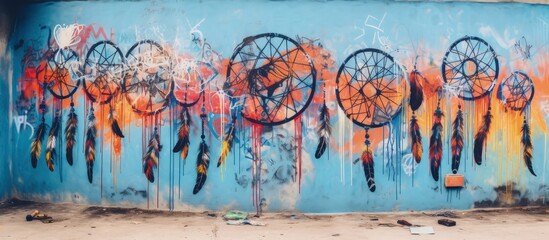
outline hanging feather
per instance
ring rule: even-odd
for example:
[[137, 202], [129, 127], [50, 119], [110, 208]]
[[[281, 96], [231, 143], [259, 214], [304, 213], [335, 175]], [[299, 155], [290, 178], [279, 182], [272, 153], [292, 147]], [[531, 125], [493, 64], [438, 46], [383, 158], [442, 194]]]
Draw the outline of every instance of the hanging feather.
[[108, 116], [108, 120], [111, 127], [112, 132], [117, 136], [121, 138], [124, 138], [124, 136], [116, 118], [115, 119], [115, 114], [112, 108]]
[[416, 163], [420, 163], [421, 161], [423, 151], [422, 144], [422, 138], [420, 128], [418, 122], [415, 115], [411, 118], [410, 124], [410, 128], [409, 132], [411, 140], [412, 148], [412, 153]]
[[75, 143], [76, 137], [75, 135], [78, 122], [77, 116], [74, 112], [74, 108], [71, 108], [71, 112], [69, 113], [68, 118], [66, 124], [65, 130], [66, 150], [66, 157], [68, 164], [72, 166], [73, 164], [73, 147]]
[[414, 69], [409, 75], [410, 83], [410, 93], [409, 104], [412, 111], [416, 111], [421, 105], [423, 101], [424, 96], [423, 95], [422, 84], [421, 86], [420, 78], [424, 78], [423, 77], [418, 71]]
[[225, 161], [230, 151], [231, 150], [235, 135], [235, 120], [233, 120], [233, 122], [225, 133], [223, 137], [222, 148], [221, 154], [218, 161], [217, 166], [218, 167]]
[[54, 161], [56, 157], [56, 145], [59, 132], [60, 119], [60, 115], [56, 115], [53, 120], [52, 126], [49, 133], [47, 142], [46, 147], [46, 152], [45, 156], [46, 162], [47, 165], [49, 170], [53, 172], [54, 170]]
[[93, 181], [93, 167], [95, 159], [96, 129], [96, 119], [93, 113], [93, 108], [88, 118], [88, 125], [86, 133], [85, 152], [87, 168], [87, 173], [89, 182], [92, 183]]
[[207, 178], [207, 174], [210, 160], [210, 155], [208, 145], [204, 142], [206, 141], [202, 141], [199, 148], [199, 153], [197, 157], [197, 169], [196, 167], [197, 174], [196, 183], [193, 190], [193, 194], [197, 194], [202, 188]]
[[453, 129], [451, 141], [452, 157], [452, 171], [455, 175], [457, 173], [460, 165], [461, 155], [463, 147], [463, 129], [464, 125], [463, 114], [461, 108], [461, 106], [458, 106], [458, 110], [455, 118], [453, 122]]
[[155, 180], [154, 175], [154, 169], [158, 166], [159, 158], [159, 154], [161, 146], [160, 145], [160, 140], [156, 127], [147, 146], [147, 151], [145, 155], [143, 157], [143, 171], [148, 180], [152, 183]]
[[42, 144], [42, 142], [45, 136], [45, 134], [47, 130], [47, 126], [45, 122], [42, 122], [37, 129], [36, 134], [35, 132], [35, 137], [31, 145], [31, 163], [33, 168], [37, 168], [37, 162], [40, 156]]
[[474, 155], [474, 159], [477, 165], [481, 165], [482, 163], [482, 157], [483, 149], [485, 145], [488, 133], [490, 128], [492, 117], [490, 109], [490, 107], [487, 112], [483, 117], [483, 122], [475, 136], [474, 143], [474, 150], [473, 148]]
[[440, 108], [437, 108], [434, 114], [434, 122], [432, 128], [432, 133], [430, 139], [429, 153], [430, 165], [431, 173], [434, 180], [437, 181], [439, 180], [439, 170], [441, 162], [443, 148], [442, 143], [442, 135], [443, 127], [441, 123], [441, 118], [444, 116]]
[[181, 152], [181, 157], [184, 161], [188, 155], [189, 143], [190, 145], [189, 132], [191, 122], [191, 118], [189, 113], [187, 109], [185, 108], [184, 108], [180, 115], [181, 123], [178, 133], [178, 140], [176, 144], [173, 149], [173, 152]]
[[366, 180], [370, 191], [374, 193], [376, 189], [374, 175], [374, 164], [372, 150], [370, 147], [370, 144], [368, 140], [361, 156], [361, 158], [365, 175]]
[[326, 104], [323, 104], [323, 105], [320, 111], [320, 120], [319, 118], [320, 123], [317, 132], [319, 136], [319, 141], [315, 154], [316, 159], [319, 159], [323, 154], [328, 146], [331, 133], [330, 118], [330, 117]]
[[532, 175], [537, 176], [534, 171], [533, 169], [532, 162], [532, 156], [533, 146], [531, 140], [530, 132], [530, 128], [526, 120], [523, 122], [523, 126], [521, 130], [522, 134], [522, 137], [521, 142], [523, 146], [523, 157], [526, 165], [528, 169]]

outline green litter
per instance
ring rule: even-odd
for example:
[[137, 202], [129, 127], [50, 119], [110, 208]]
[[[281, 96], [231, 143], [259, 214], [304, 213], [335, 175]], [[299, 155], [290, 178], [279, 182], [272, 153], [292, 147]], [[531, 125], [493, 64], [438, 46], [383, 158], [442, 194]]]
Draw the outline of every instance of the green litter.
[[247, 219], [248, 215], [249, 214], [244, 212], [238, 211], [229, 211], [222, 217], [226, 220], [242, 220]]

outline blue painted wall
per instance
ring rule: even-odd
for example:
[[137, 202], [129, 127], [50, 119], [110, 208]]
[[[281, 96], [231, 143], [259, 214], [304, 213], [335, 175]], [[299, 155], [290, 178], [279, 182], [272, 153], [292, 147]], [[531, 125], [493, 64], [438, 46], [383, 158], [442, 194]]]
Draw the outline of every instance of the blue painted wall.
[[[336, 70], [346, 57], [354, 51], [366, 47], [378, 48], [388, 52], [407, 69], [412, 69], [415, 56], [421, 54], [423, 71], [439, 76], [442, 57], [452, 42], [466, 35], [480, 36], [492, 45], [500, 60], [502, 77], [514, 70], [525, 70], [545, 84], [548, 74], [549, 6], [520, 4], [366, 2], [362, 1], [172, 1], [80, 2], [37, 3], [21, 9], [9, 47], [13, 57], [13, 103], [18, 95], [17, 82], [24, 70], [20, 63], [26, 48], [44, 49], [47, 37], [41, 26], [78, 23], [105, 31], [105, 36], [114, 42], [124, 53], [136, 42], [143, 39], [152, 39], [181, 53], [198, 56], [198, 50], [191, 40], [193, 26], [223, 59], [230, 59], [234, 49], [245, 37], [270, 32], [280, 33], [295, 39], [299, 36], [314, 40], [330, 53]], [[543, 116], [534, 125], [534, 167], [538, 177], [530, 176], [519, 156], [511, 156], [515, 172], [502, 178], [501, 169], [512, 165], [499, 158], [497, 144], [489, 145], [485, 165], [472, 167], [472, 142], [465, 144], [467, 154], [462, 167], [467, 187], [460, 191], [445, 189], [440, 181], [435, 183], [430, 175], [427, 155], [429, 126], [424, 123], [424, 158], [413, 174], [404, 167], [410, 167], [410, 152], [405, 126], [409, 115], [399, 116], [379, 139], [390, 137], [403, 144], [402, 151], [391, 158], [382, 151], [378, 141], [375, 146], [377, 189], [375, 193], [368, 191], [361, 164], [351, 164], [354, 159], [360, 157], [360, 146], [342, 154], [337, 146], [350, 143], [349, 131], [355, 131], [356, 139], [363, 140], [364, 133], [357, 127], [349, 129], [350, 121], [336, 112], [337, 104], [330, 102], [333, 130], [332, 146], [321, 160], [313, 158], [318, 139], [312, 119], [317, 118], [318, 104], [311, 105], [303, 116], [303, 165], [301, 191], [293, 179], [294, 155], [278, 148], [285, 144], [293, 145], [293, 124], [289, 123], [265, 132], [261, 158], [267, 162], [261, 192], [264, 211], [296, 210], [306, 212], [337, 212], [442, 209], [466, 209], [475, 206], [491, 206], [527, 204], [544, 204], [549, 194], [547, 190], [546, 139], [545, 125], [544, 90], [535, 94], [532, 116]], [[196, 176], [194, 169], [200, 133], [196, 124], [192, 133], [189, 156], [180, 179], [178, 154], [171, 155], [170, 133], [175, 133], [166, 114], [161, 139], [165, 147], [160, 156], [160, 183], [148, 184], [141, 170], [141, 127], [131, 123], [125, 130], [128, 136], [122, 142], [121, 169], [112, 173], [110, 166], [111, 146], [105, 142], [102, 153], [104, 163], [101, 167], [99, 154], [96, 163], [93, 185], [88, 183], [83, 151], [85, 99], [81, 93], [77, 101], [77, 113], [80, 118], [74, 166], [68, 166], [63, 157], [53, 173], [47, 169], [42, 156], [37, 168], [33, 169], [28, 158], [32, 133], [27, 127], [15, 132], [15, 125], [10, 125], [14, 135], [9, 144], [10, 148], [0, 148], [0, 155], [11, 149], [12, 181], [16, 197], [32, 200], [170, 208], [170, 156], [174, 157], [175, 209], [186, 210], [195, 208], [252, 210], [250, 161], [241, 154], [230, 154], [225, 172], [214, 166], [219, 154], [220, 139], [210, 132], [206, 136], [212, 152], [209, 177], [203, 190], [197, 195], [192, 194]], [[524, 37], [531, 46], [531, 59], [523, 60], [514, 45]], [[442, 164], [442, 175], [450, 173], [449, 148], [446, 144]], [[105, 37], [100, 34], [84, 40], [83, 51]], [[7, 110], [7, 93], [2, 92], [1, 108]], [[426, 120], [432, 113], [423, 108], [418, 114]], [[492, 138], [496, 141], [519, 141], [519, 135], [515, 138]], [[5, 76], [0, 75], [3, 89], [9, 89]], [[381, 162], [392, 159], [393, 169]], [[0, 194], [10, 188], [0, 184]], [[493, 128], [494, 136], [505, 130]], [[4, 126], [7, 120], [3, 114], [0, 125]], [[449, 118], [454, 110], [448, 108], [446, 114]], [[198, 124], [198, 113], [194, 112], [193, 119]], [[2, 129], [0, 139], [8, 139]], [[216, 81], [225, 81], [221, 73]], [[0, 176], [8, 176], [3, 167]], [[45, 118], [51, 122], [51, 111]], [[278, 171], [290, 170], [288, 175]], [[112, 174], [118, 179], [114, 185]], [[470, 135], [475, 130], [469, 126]], [[345, 125], [346, 131], [338, 130]], [[448, 96], [444, 102], [451, 103]], [[277, 174], [284, 175], [280, 181]], [[174, 120], [173, 127], [179, 126]]]
[[0, 163], [3, 167], [0, 171], [0, 200], [4, 200], [10, 197], [12, 188], [10, 171], [11, 167], [9, 145], [11, 144], [9, 132], [10, 126], [9, 116], [10, 96], [10, 79], [12, 62], [11, 61], [11, 52], [8, 45], [9, 35], [11, 31], [12, 19], [4, 7], [0, 12], [0, 21], [2, 22], [0, 25], [0, 69], [3, 69], [0, 73], [0, 108], [3, 113], [0, 118], [0, 126], [8, 126], [7, 128], [3, 128], [0, 132], [0, 144], [5, 147], [0, 148], [0, 156], [5, 156], [0, 159]]

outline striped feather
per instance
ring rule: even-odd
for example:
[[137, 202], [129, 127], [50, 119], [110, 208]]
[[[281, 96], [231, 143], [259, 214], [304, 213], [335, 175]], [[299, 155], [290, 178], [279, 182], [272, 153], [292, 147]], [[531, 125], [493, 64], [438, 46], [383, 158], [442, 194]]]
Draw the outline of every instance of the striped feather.
[[37, 129], [36, 134], [35, 132], [35, 137], [31, 145], [31, 164], [33, 168], [37, 168], [37, 163], [41, 153], [42, 142], [44, 139], [48, 126], [43, 122], [42, 122]]
[[235, 123], [233, 120], [233, 122], [229, 127], [225, 133], [223, 137], [223, 140], [221, 148], [221, 154], [218, 161], [217, 166], [218, 167], [225, 161], [232, 147], [235, 135]]
[[88, 118], [88, 124], [86, 132], [85, 150], [85, 154], [87, 170], [87, 174], [89, 182], [90, 183], [94, 182], [93, 181], [93, 169], [95, 158], [96, 153], [95, 149], [96, 141], [96, 119], [94, 115], [92, 110]]
[[533, 146], [531, 140], [530, 132], [530, 128], [526, 120], [525, 120], [523, 124], [523, 126], [521, 130], [522, 134], [521, 142], [523, 146], [523, 157], [526, 165], [528, 169], [532, 175], [537, 176], [534, 171], [533, 169], [532, 162], [532, 158]]
[[176, 144], [173, 149], [173, 152], [181, 152], [181, 157], [184, 161], [185, 160], [188, 154], [189, 144], [190, 144], [189, 133], [190, 129], [191, 119], [189, 112], [185, 107], [181, 113], [180, 118], [181, 124], [178, 133], [178, 140]]
[[430, 139], [429, 153], [430, 165], [431, 174], [434, 180], [437, 181], [439, 180], [439, 172], [441, 161], [443, 148], [442, 143], [442, 135], [443, 127], [441, 121], [443, 114], [439, 107], [437, 108], [434, 114], [434, 120], [432, 128], [432, 133]]
[[146, 177], [151, 183], [155, 181], [154, 174], [154, 169], [158, 166], [160, 150], [160, 139], [156, 129], [155, 129], [151, 138], [149, 141], [146, 154], [143, 157], [143, 171]]
[[197, 169], [196, 167], [197, 175], [196, 182], [193, 190], [193, 194], [197, 194], [202, 188], [205, 183], [207, 176], [210, 159], [210, 155], [208, 145], [204, 142], [206, 141], [202, 141], [199, 147], [199, 153], [197, 157]]
[[54, 170], [54, 163], [56, 156], [56, 146], [57, 140], [59, 133], [60, 121], [60, 117], [58, 114], [56, 117], [55, 115], [48, 137], [46, 147], [46, 151], [45, 158], [48, 169], [53, 172]]
[[410, 87], [410, 95], [409, 102], [410, 108], [414, 111], [416, 111], [421, 105], [423, 101], [424, 96], [423, 95], [423, 91], [420, 79], [423, 78], [423, 77], [419, 71], [415, 70], [413, 70], [409, 75]]
[[489, 108], [487, 112], [483, 117], [483, 122], [475, 136], [474, 143], [474, 147], [473, 151], [474, 155], [474, 159], [477, 165], [481, 165], [482, 163], [482, 159], [483, 149], [486, 144], [487, 135], [488, 135], [491, 123], [492, 117], [490, 109]]
[[76, 113], [74, 113], [74, 108], [71, 108], [71, 111], [68, 116], [65, 129], [66, 153], [66, 157], [68, 164], [72, 166], [73, 164], [73, 148], [76, 141], [76, 132], [78, 121], [78, 119]]
[[451, 139], [452, 161], [452, 171], [455, 175], [457, 173], [460, 165], [461, 156], [463, 147], [463, 129], [464, 125], [463, 114], [460, 106], [458, 110], [455, 118], [453, 122], [453, 130]]
[[323, 104], [320, 111], [320, 117], [319, 121], [320, 121], [319, 127], [317, 131], [319, 137], [319, 141], [315, 154], [315, 158], [318, 159], [322, 156], [329, 144], [330, 135], [331, 135], [330, 117], [326, 104]]
[[374, 174], [374, 161], [373, 157], [372, 150], [369, 143], [367, 143], [364, 148], [361, 158], [366, 179], [368, 187], [371, 192], [375, 192], [376, 188]]
[[414, 114], [410, 122], [410, 128], [409, 132], [411, 140], [412, 152], [412, 154], [416, 162], [416, 163], [420, 163], [421, 161], [423, 151], [422, 142], [422, 138], [420, 128], [418, 122]]

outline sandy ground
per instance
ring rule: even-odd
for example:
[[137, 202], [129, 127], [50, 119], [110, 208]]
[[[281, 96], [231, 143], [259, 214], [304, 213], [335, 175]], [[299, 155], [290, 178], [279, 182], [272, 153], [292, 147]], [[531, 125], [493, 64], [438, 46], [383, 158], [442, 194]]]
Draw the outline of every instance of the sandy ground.
[[[292, 239], [306, 240], [333, 239], [478, 239], [484, 240], [495, 239], [499, 240], [504, 239], [547, 239], [549, 235], [549, 208], [480, 209], [468, 211], [411, 212], [397, 213], [361, 213], [330, 215], [324, 215], [289, 213], [267, 213], [258, 218], [250, 216], [252, 220], [266, 224], [266, 226], [228, 225], [222, 217], [223, 213], [208, 212], [198, 213], [161, 211], [130, 208], [109, 208], [67, 204], [51, 204], [17, 201], [12, 200], [0, 204], [0, 240], [9, 239], [171, 239]], [[411, 235], [408, 227], [397, 224], [398, 219], [403, 219], [413, 224], [434, 227], [435, 235]], [[52, 216], [56, 221], [47, 224], [37, 221], [27, 222], [24, 217], [36, 209]], [[457, 221], [457, 227], [448, 227], [437, 224], [437, 219], [446, 218]]]

